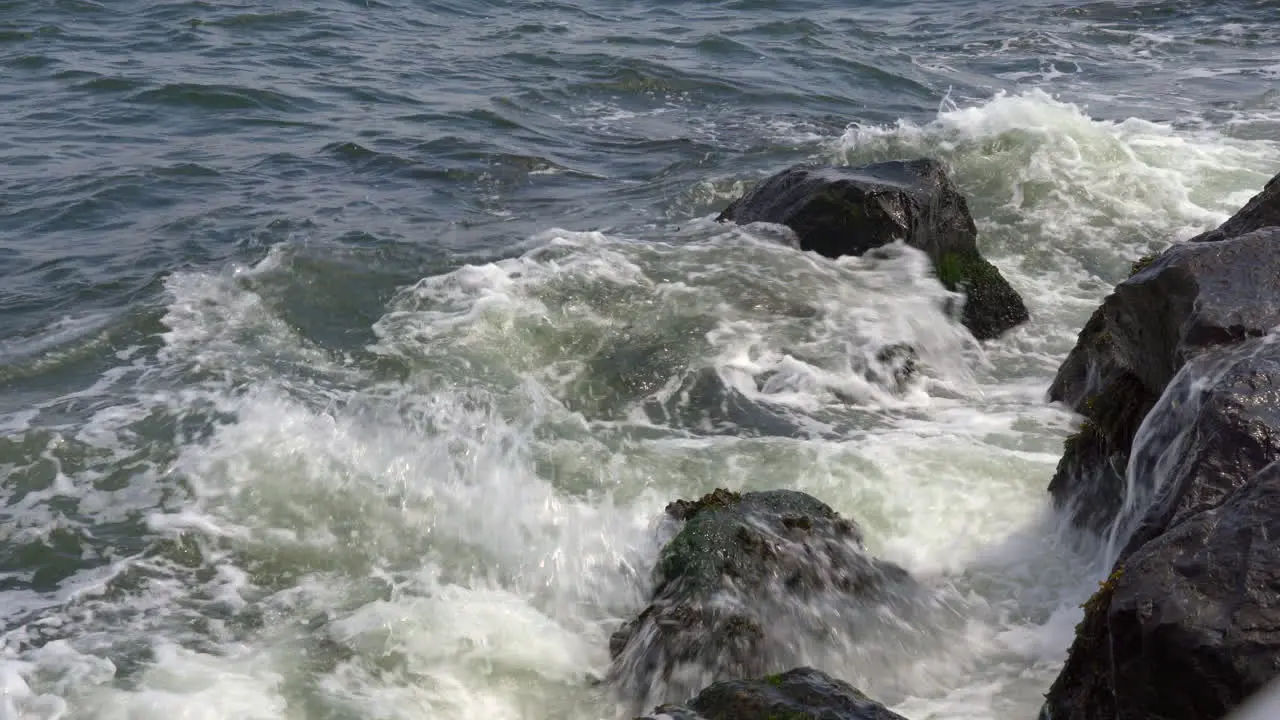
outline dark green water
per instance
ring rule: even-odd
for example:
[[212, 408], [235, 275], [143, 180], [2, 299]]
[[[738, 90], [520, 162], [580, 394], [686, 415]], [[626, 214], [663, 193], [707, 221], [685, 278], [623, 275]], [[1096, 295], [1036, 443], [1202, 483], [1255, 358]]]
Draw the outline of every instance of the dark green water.
[[[910, 567], [955, 613], [872, 646], [811, 648], [813, 660], [913, 718], [1031, 718], [1056, 671], [1097, 571], [1094, 555], [1060, 535], [1044, 491], [1072, 418], [1043, 402], [1044, 388], [1083, 320], [1136, 257], [1222, 220], [1280, 168], [1280, 2], [650, 2], [170, 3], [0, 0], [0, 690], [0, 718], [614, 718], [616, 700], [590, 683], [606, 669], [608, 633], [641, 606], [659, 538], [653, 525], [666, 502], [719, 487], [804, 489], [861, 522], [875, 552]], [[709, 219], [754, 179], [803, 159], [851, 163], [928, 154], [943, 158], [972, 202], [986, 252], [1027, 298], [1033, 322], [982, 348], [938, 310], [945, 293], [913, 252], [835, 262], [796, 253], [760, 232], [715, 226]], [[877, 349], [897, 341], [921, 348], [926, 377], [903, 395], [877, 381]]]

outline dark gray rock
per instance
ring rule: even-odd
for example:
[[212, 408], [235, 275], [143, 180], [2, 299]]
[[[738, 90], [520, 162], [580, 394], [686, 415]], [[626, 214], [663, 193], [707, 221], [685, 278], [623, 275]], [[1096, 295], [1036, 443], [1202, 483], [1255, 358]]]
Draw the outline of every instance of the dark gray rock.
[[[1048, 694], [1044, 716], [1056, 720], [1091, 720], [1095, 718], [1157, 718], [1179, 720], [1219, 719], [1280, 674], [1280, 474], [1280, 346], [1271, 337], [1199, 357], [1171, 386], [1180, 402], [1161, 401], [1152, 412], [1134, 457], [1133, 477], [1141, 484], [1152, 484], [1152, 500], [1141, 522], [1123, 549], [1110, 578], [1088, 603], [1065, 667]], [[1198, 391], [1196, 381], [1207, 381], [1209, 387]]]
[[949, 289], [967, 293], [961, 321], [980, 340], [990, 339], [1030, 319], [1025, 303], [994, 266], [978, 253], [977, 231], [965, 199], [937, 160], [922, 159], [911, 161], [893, 161], [858, 167], [793, 167], [776, 174], [728, 206], [717, 219], [741, 224], [764, 222], [785, 225], [796, 233], [801, 249], [814, 251], [827, 257], [857, 256], [899, 240], [928, 254], [942, 283]]
[[814, 669], [805, 667], [755, 680], [739, 680], [716, 683], [704, 690], [685, 706], [660, 706], [650, 715], [648, 720], [782, 720], [905, 720], [850, 685]]
[[694, 711], [686, 707], [667, 704], [657, 707], [649, 714], [635, 720], [706, 720], [708, 719]]
[[860, 609], [888, 605], [898, 611], [914, 586], [905, 570], [866, 555], [859, 527], [810, 495], [784, 490], [740, 494], [719, 490], [696, 501], [675, 501], [666, 510], [672, 520], [684, 524], [662, 551], [654, 572], [655, 587], [650, 605], [611, 637], [611, 682], [638, 711], [664, 702], [680, 702], [713, 682], [757, 676], [801, 664], [800, 653], [806, 642], [829, 642], [832, 632], [856, 632]]
[[1280, 227], [1280, 180], [1278, 176], [1237, 215], [1217, 229], [1139, 265], [1094, 314], [1060, 371], [1049, 394], [1087, 416], [1080, 433], [1070, 440], [1050, 490], [1078, 524], [1098, 530], [1109, 528], [1119, 549], [1112, 573], [1088, 602], [1063, 671], [1047, 694], [1042, 717], [1054, 720], [1131, 719], [1194, 720], [1223, 717], [1280, 674], [1280, 414]]
[[1116, 287], [1085, 327], [1049, 389], [1049, 399], [1065, 403], [1086, 418], [1078, 434], [1069, 439], [1050, 490], [1059, 506], [1069, 509], [1076, 524], [1100, 532], [1113, 522], [1123, 496], [1124, 476], [1137, 428], [1183, 364], [1212, 348], [1229, 345], [1267, 333], [1280, 322], [1280, 228], [1263, 228], [1235, 238], [1175, 245]]
[[1132, 462], [1132, 475], [1143, 510], [1140, 519], [1121, 551], [1121, 560], [1195, 515], [1219, 505], [1280, 456], [1280, 337], [1273, 335], [1202, 355], [1178, 375], [1158, 402], [1138, 439]]

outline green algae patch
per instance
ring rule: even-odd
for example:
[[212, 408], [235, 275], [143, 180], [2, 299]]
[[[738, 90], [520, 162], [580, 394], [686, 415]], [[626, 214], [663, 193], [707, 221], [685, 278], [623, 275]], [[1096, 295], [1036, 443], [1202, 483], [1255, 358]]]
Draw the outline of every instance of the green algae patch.
[[[803, 493], [786, 490], [779, 490], [741, 494], [722, 489], [718, 489], [695, 501], [677, 501], [668, 506], [667, 512], [676, 518], [685, 520], [685, 525], [667, 545], [661, 554], [656, 568], [659, 583], [678, 581], [708, 591], [720, 585], [724, 577], [731, 577], [747, 568], [765, 567], [761, 564], [776, 555], [773, 543], [754, 526], [753, 519], [760, 516], [779, 517], [786, 528], [800, 530], [813, 529], [815, 517], [838, 521], [836, 514], [825, 504]], [[852, 524], [844, 525], [852, 531]]]
[[966, 296], [962, 320], [978, 340], [995, 338], [1005, 329], [1029, 320], [1029, 312], [1023, 300], [1001, 274], [997, 267], [981, 255], [976, 248], [964, 250], [945, 252], [933, 259], [936, 276], [941, 284], [952, 292], [963, 292]]

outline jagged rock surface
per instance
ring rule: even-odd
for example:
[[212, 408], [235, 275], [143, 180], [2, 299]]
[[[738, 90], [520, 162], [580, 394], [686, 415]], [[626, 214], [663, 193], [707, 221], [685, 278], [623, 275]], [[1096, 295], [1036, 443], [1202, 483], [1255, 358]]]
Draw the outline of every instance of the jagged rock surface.
[[1050, 489], [1081, 526], [1100, 531], [1116, 522], [1123, 543], [1111, 575], [1088, 602], [1064, 668], [1048, 694], [1042, 717], [1054, 720], [1132, 719], [1193, 720], [1221, 718], [1280, 675], [1280, 440], [1280, 299], [1280, 227], [1280, 175], [1233, 218], [1215, 230], [1169, 249], [1120, 285], [1089, 322], [1049, 393], [1088, 418], [1079, 435], [1070, 442]]

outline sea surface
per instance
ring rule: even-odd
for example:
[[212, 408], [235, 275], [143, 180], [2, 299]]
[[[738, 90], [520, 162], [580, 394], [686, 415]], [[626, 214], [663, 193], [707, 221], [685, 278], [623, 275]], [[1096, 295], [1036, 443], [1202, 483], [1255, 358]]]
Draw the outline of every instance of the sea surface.
[[[173, 2], [130, 0], [0, 0], [0, 719], [616, 719], [625, 711], [604, 686], [610, 632], [644, 606], [665, 504], [715, 489], [803, 489], [860, 522], [872, 553], [907, 566], [952, 613], [823, 660], [821, 666], [914, 720], [1030, 720], [1059, 669], [1086, 598], [1105, 572], [1106, 548], [1064, 532], [1045, 491], [1074, 418], [1044, 400], [1049, 381], [1089, 313], [1138, 257], [1221, 222], [1280, 170], [1280, 5], [1272, 0], [1055, 1], [477, 0]], [[981, 346], [944, 312], [948, 297], [920, 253], [901, 247], [837, 262], [790, 249], [771, 228], [719, 226], [713, 216], [752, 183], [795, 162], [850, 164], [927, 155], [943, 159], [972, 205], [984, 250], [1029, 302], [1031, 322]], [[885, 382], [877, 352], [902, 341], [920, 350], [922, 375], [904, 390]]]

